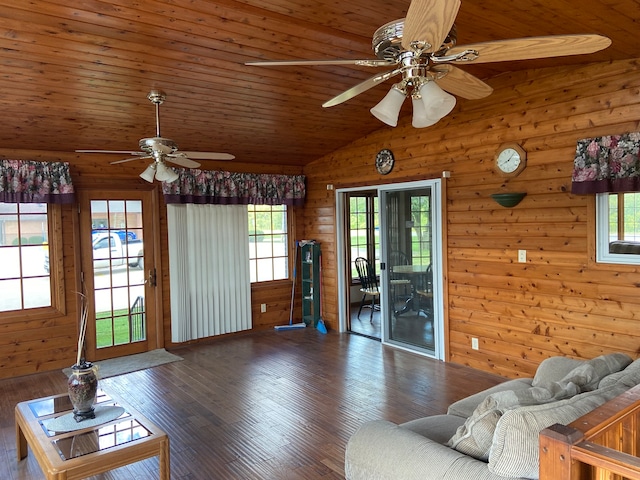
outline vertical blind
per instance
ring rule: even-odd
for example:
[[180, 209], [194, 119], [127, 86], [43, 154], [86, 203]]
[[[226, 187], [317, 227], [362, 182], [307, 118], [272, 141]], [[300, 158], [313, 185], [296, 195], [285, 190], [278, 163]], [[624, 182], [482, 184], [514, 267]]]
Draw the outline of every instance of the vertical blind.
[[248, 238], [248, 217], [246, 205], [205, 205], [183, 204], [167, 206], [169, 241], [169, 256], [172, 342], [177, 343], [195, 339], [251, 329], [251, 299]]

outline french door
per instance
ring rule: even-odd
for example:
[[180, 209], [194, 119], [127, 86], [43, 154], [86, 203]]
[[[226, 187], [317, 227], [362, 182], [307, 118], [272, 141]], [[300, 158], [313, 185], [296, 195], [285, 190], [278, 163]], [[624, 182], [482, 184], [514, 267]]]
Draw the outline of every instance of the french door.
[[87, 358], [92, 361], [144, 352], [157, 347], [155, 333], [158, 327], [154, 320], [150, 324], [149, 319], [156, 319], [156, 274], [153, 262], [154, 251], [152, 191], [119, 191], [95, 193], [91, 191], [80, 191], [80, 238], [82, 262], [82, 286], [88, 308], [86, 347]]

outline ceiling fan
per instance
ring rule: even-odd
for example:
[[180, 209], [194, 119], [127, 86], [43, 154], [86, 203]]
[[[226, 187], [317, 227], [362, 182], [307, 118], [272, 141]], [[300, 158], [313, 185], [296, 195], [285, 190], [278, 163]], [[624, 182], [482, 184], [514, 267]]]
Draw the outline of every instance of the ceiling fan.
[[152, 184], [154, 179], [165, 182], [172, 182], [178, 179], [178, 174], [171, 168], [167, 166], [165, 162], [170, 162], [186, 168], [199, 168], [200, 164], [192, 159], [232, 160], [236, 156], [226, 153], [202, 152], [195, 152], [179, 151], [176, 143], [172, 140], [161, 136], [160, 129], [160, 123], [159, 108], [166, 98], [166, 94], [159, 90], [152, 90], [146, 97], [155, 105], [156, 115], [156, 137], [140, 139], [139, 144], [141, 151], [82, 150], [75, 150], [79, 153], [110, 153], [132, 155], [134, 157], [111, 162], [112, 165], [142, 159], [153, 159], [153, 161], [139, 176]]
[[402, 79], [394, 85], [381, 102], [371, 109], [371, 113], [386, 124], [396, 127], [401, 106], [407, 96], [411, 94], [413, 107], [413, 126], [417, 128], [427, 127], [436, 123], [454, 108], [456, 99], [453, 95], [468, 99], [479, 99], [490, 95], [493, 89], [480, 79], [458, 68], [456, 64], [475, 64], [492, 62], [521, 60], [593, 53], [608, 47], [611, 43], [609, 38], [595, 34], [577, 34], [534, 37], [493, 41], [460, 46], [456, 46], [457, 34], [454, 22], [461, 4], [460, 0], [412, 0], [405, 19], [394, 20], [375, 30], [372, 43], [376, 59], [350, 60], [255, 61], [245, 64], [259, 66], [315, 65], [354, 65], [374, 67], [392, 67], [392, 69], [369, 78], [324, 103], [322, 107], [332, 107], [348, 100], [397, 75], [401, 75]]

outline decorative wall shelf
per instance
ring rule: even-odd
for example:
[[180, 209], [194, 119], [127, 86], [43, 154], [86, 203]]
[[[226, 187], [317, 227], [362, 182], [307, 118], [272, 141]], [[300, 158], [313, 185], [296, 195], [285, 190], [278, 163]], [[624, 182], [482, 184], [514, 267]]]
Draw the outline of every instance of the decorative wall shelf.
[[515, 193], [500, 193], [492, 194], [491, 197], [500, 205], [504, 207], [511, 208], [519, 204], [524, 197], [526, 196], [526, 192], [521, 192]]

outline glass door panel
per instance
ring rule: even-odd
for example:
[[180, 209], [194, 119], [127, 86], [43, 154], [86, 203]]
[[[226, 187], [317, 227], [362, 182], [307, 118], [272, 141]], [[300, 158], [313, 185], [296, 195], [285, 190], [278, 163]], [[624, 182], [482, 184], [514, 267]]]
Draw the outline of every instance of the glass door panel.
[[385, 342], [440, 358], [442, 342], [441, 284], [438, 280], [441, 270], [439, 192], [439, 180], [428, 182], [423, 182], [381, 190], [384, 238], [382, 242], [384, 255], [383, 296], [385, 326], [383, 338]]
[[148, 331], [147, 318], [154, 318], [150, 314], [154, 304], [153, 297], [154, 293], [155, 271], [145, 267], [145, 257], [152, 258], [153, 242], [151, 236], [145, 243], [145, 231], [152, 231], [149, 222], [151, 215], [146, 212], [149, 192], [137, 192], [130, 195], [120, 193], [99, 196], [84, 194], [81, 212], [81, 224], [83, 252], [83, 276], [90, 308], [87, 335], [87, 354], [91, 361], [148, 351]]

